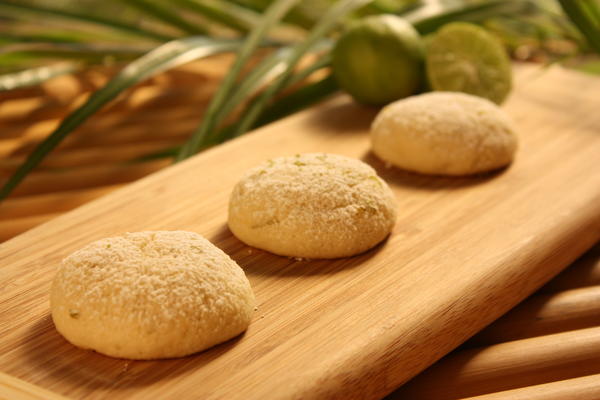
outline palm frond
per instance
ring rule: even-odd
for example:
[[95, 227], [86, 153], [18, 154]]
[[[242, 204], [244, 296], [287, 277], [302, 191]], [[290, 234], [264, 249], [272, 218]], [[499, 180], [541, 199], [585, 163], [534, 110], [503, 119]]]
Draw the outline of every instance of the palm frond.
[[77, 63], [57, 63], [59, 64], [52, 65], [29, 69], [14, 73], [2, 75], [0, 75], [0, 92], [34, 86], [51, 78], [71, 73], [81, 68], [81, 64]]
[[596, 0], [558, 0], [564, 11], [579, 30], [585, 37], [590, 45], [596, 52], [600, 53], [600, 6]]
[[[1, 71], [12, 73], [0, 76], [0, 91], [31, 85], [89, 63], [102, 63], [108, 60], [135, 60], [104, 87], [92, 95], [85, 104], [69, 115], [47, 139], [40, 144], [0, 191], [0, 199], [4, 198], [47, 154], [89, 117], [129, 87], [152, 75], [189, 60], [224, 51], [237, 51], [237, 57], [205, 111], [202, 122], [184, 146], [168, 149], [168, 155], [176, 155], [176, 161], [189, 157], [201, 149], [221, 142], [308, 106], [335, 92], [338, 88], [331, 74], [320, 74], [319, 81], [305, 79], [329, 65], [328, 43], [319, 51], [318, 46], [336, 28], [351, 18], [368, 14], [391, 13], [403, 14], [423, 34], [429, 34], [448, 22], [462, 20], [497, 28], [509, 46], [521, 47], [523, 37], [544, 47], [545, 41], [567, 40], [578, 51], [600, 50], [600, 7], [596, 0], [561, 0], [557, 2], [534, 0], [469, 0], [446, 2], [462, 5], [429, 15], [422, 0], [237, 0], [172, 0], [169, 4], [152, 0], [115, 0], [108, 2], [96, 1], [107, 8], [87, 8], [78, 0], [62, 0], [58, 4], [47, 0], [0, 0], [0, 11], [4, 23], [0, 27], [0, 59]], [[137, 46], [138, 43], [164, 42], [186, 34], [219, 32], [222, 27], [227, 35], [233, 31], [247, 35], [244, 41], [219, 40], [203, 37], [174, 40], [147, 54], [148, 47]], [[253, 64], [257, 49], [279, 33], [280, 27], [285, 43], [269, 43], [277, 49]], [[41, 67], [48, 59], [68, 59], [74, 62]], [[307, 67], [299, 69], [300, 60], [313, 59]], [[578, 30], [560, 12], [559, 3]], [[595, 57], [589, 65], [597, 69]], [[73, 23], [64, 28], [65, 19]], [[252, 70], [243, 72], [252, 63]]]
[[6, 43], [30, 43], [32, 42], [37, 43], [41, 42], [50, 43], [78, 43], [84, 40], [79, 35], [73, 35], [69, 33], [61, 32], [52, 32], [33, 34], [22, 34], [10, 32], [0, 32], [0, 40]]
[[391, 14], [402, 15], [418, 9], [424, 5], [422, 0], [374, 0], [359, 11], [359, 15], [382, 14], [382, 13]]
[[534, 2], [527, 0], [492, 0], [481, 3], [478, 3], [462, 7], [452, 8], [439, 14], [431, 16], [422, 16], [418, 9], [416, 13], [409, 13], [406, 17], [422, 35], [426, 35], [430, 33], [434, 32], [442, 26], [453, 21], [481, 22], [493, 16], [522, 14], [531, 12], [537, 8]]
[[[292, 51], [291, 47], [283, 47], [264, 57], [240, 83], [238, 87], [216, 112], [211, 120], [204, 119], [201, 123], [198, 130], [206, 133], [202, 144], [215, 144], [220, 142], [218, 132], [216, 128], [241, 104], [262, 85], [263, 85], [276, 74], [281, 72], [285, 68], [287, 60]], [[209, 121], [212, 126], [206, 126]]]
[[223, 52], [234, 51], [239, 47], [240, 42], [236, 40], [213, 39], [205, 37], [190, 37], [169, 42], [161, 46], [137, 60], [131, 63], [101, 89], [92, 94], [84, 104], [67, 116], [55, 130], [41, 143], [34, 150], [0, 190], [0, 200], [4, 199], [21, 181], [26, 175], [42, 161], [47, 154], [51, 151], [66, 137], [92, 115], [110, 101], [114, 99], [126, 89], [151, 76], [176, 66], [196, 59]]
[[183, 9], [189, 10], [212, 21], [242, 33], [248, 32], [258, 24], [260, 19], [260, 15], [251, 9], [239, 6], [237, 4], [220, 0], [173, 0], [173, 3], [177, 4]]
[[144, 14], [149, 16], [185, 34], [194, 35], [199, 35], [208, 33], [208, 31], [199, 25], [191, 23], [177, 13], [170, 10], [170, 8], [163, 6], [158, 2], [145, 0], [118, 0], [123, 3], [140, 11]]
[[307, 51], [338, 25], [344, 16], [369, 2], [368, 0], [342, 0], [337, 3], [324, 15], [310, 32], [309, 36], [302, 42], [296, 46], [290, 57], [286, 70], [280, 75], [257, 97], [251, 102], [240, 118], [235, 129], [233, 136], [236, 137], [248, 131], [252, 126], [270, 100], [274, 96], [289, 83], [297, 64]]
[[41, 43], [31, 42], [33, 43], [18, 43], [5, 46], [0, 49], [0, 55], [21, 52], [33, 52], [37, 51], [42, 52], [62, 52], [67, 53], [95, 54], [105, 56], [113, 56], [130, 55], [139, 56], [152, 50], [152, 46], [144, 45], [130, 45], [126, 44], [120, 45], [87, 43], [55, 43], [51, 42]]
[[0, 0], [0, 10], [7, 13], [12, 13], [19, 17], [23, 14], [31, 15], [43, 18], [48, 18], [65, 19], [81, 23], [94, 25], [116, 31], [121, 33], [151, 40], [164, 42], [175, 38], [173, 36], [144, 29], [138, 26], [121, 21], [115, 18], [106, 18], [84, 12], [55, 8], [45, 7], [37, 5], [24, 4], [9, 0]]
[[315, 72], [331, 65], [331, 54], [328, 52], [324, 52], [326, 53], [320, 55], [318, 59], [307, 67], [299, 71], [291, 76], [288, 82], [288, 86], [292, 86], [303, 81], [309, 77]]
[[202, 123], [198, 129], [193, 133], [189, 141], [183, 146], [176, 159], [176, 162], [182, 160], [196, 153], [206, 138], [209, 133], [215, 126], [215, 116], [218, 112], [234, 89], [235, 83], [243, 67], [252, 55], [272, 27], [280, 21], [280, 20], [298, 0], [277, 0], [265, 13], [260, 24], [255, 27], [250, 33], [242, 46], [237, 53], [236, 59], [208, 106]]
[[331, 74], [315, 82], [303, 86], [291, 93], [278, 99], [265, 108], [261, 114], [256, 120], [252, 128], [254, 129], [272, 122], [287, 116], [312, 105], [332, 95], [339, 90], [337, 83]]
[[130, 60], [135, 57], [135, 54], [125, 53], [105, 53], [92, 51], [88, 52], [79, 52], [67, 50], [55, 49], [41, 49], [36, 49], [17, 51], [8, 53], [0, 54], [0, 64], [2, 67], [2, 72], [6, 72], [7, 69], [25, 69], [36, 66], [41, 66], [45, 64], [49, 61], [77, 61], [92, 64], [104, 64], [116, 61]]
[[[209, 131], [201, 146], [221, 143], [229, 138], [227, 135], [223, 135], [222, 131], [216, 129], [235, 109], [258, 90], [261, 86], [270, 81], [286, 70], [293, 51], [292, 47], [286, 46], [279, 49], [268, 56], [263, 58], [241, 82], [236, 91], [232, 94], [215, 115], [213, 120], [214, 128]], [[304, 80], [316, 71], [330, 65], [330, 56], [324, 55], [308, 67], [293, 75], [288, 85], [292, 86]], [[325, 41], [316, 46], [318, 51], [323, 51], [328, 50], [331, 46], [331, 42]], [[227, 128], [228, 133], [232, 131], [232, 128]]]
[[[270, 103], [256, 120], [252, 127], [254, 129], [275, 121], [294, 113], [318, 102], [335, 93], [339, 88], [333, 76], [330, 74], [325, 77], [315, 82], [310, 83], [303, 86], [289, 94], [285, 95]], [[214, 135], [214, 142], [206, 142], [201, 145], [200, 150], [202, 150], [213, 145], [219, 144], [235, 137], [236, 129], [236, 123], [226, 125]], [[173, 148], [162, 152], [158, 152], [152, 155], [150, 159], [170, 156], [175, 152], [179, 151], [179, 148]]]
[[589, 60], [585, 60], [579, 63], [575, 66], [576, 69], [583, 72], [595, 75], [600, 75], [600, 58], [596, 57]]
[[152, 48], [142, 45], [137, 46], [123, 45], [119, 46], [90, 44], [84, 43], [19, 43], [4, 46], [0, 51], [0, 64], [2, 67], [1, 71], [12, 65], [29, 65], [33, 67], [32, 63], [39, 63], [43, 61], [53, 60], [58, 61], [65, 60], [93, 64], [101, 64], [112, 63], [116, 61], [130, 61], [148, 52]]

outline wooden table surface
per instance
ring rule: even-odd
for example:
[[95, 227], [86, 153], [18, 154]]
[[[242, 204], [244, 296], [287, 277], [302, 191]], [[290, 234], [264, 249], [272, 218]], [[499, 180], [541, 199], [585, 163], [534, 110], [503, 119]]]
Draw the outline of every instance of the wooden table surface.
[[[538, 71], [519, 70], [522, 83], [506, 107], [520, 128], [522, 145], [515, 164], [501, 173], [478, 178], [452, 179], [419, 176], [385, 168], [368, 151], [367, 127], [375, 112], [350, 104], [346, 98], [338, 98], [160, 172], [10, 240], [1, 246], [0, 370], [14, 377], [72, 398], [106, 398], [162, 396], [217, 398], [378, 398], [385, 395], [518, 303], [576, 258], [600, 238], [600, 176], [596, 171], [600, 154], [598, 82], [585, 76], [556, 69], [537, 77]], [[47, 290], [56, 265], [67, 253], [98, 237], [140, 229], [188, 229], [202, 233], [227, 252], [245, 268], [259, 300], [260, 307], [247, 335], [190, 358], [155, 362], [131, 362], [113, 359], [73, 348], [56, 333], [48, 316]], [[298, 262], [248, 248], [234, 238], [224, 226], [227, 198], [232, 185], [245, 169], [268, 157], [307, 151], [327, 151], [361, 158], [373, 165], [392, 186], [398, 198], [401, 214], [393, 235], [384, 245], [359, 257], [332, 261]]]

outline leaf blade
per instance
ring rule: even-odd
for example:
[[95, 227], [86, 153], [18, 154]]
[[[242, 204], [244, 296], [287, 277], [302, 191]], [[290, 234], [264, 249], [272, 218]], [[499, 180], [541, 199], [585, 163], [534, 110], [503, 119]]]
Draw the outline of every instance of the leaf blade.
[[165, 41], [174, 39], [174, 37], [167, 35], [143, 29], [139, 27], [122, 22], [115, 19], [110, 19], [75, 11], [69, 11], [61, 9], [23, 4], [16, 3], [9, 0], [0, 0], [0, 9], [11, 11], [18, 14], [22, 12], [38, 15], [44, 18], [58, 18], [67, 19], [108, 28], [123, 33], [157, 41]]
[[340, 88], [331, 74], [322, 79], [304, 86], [292, 93], [278, 100], [269, 106], [265, 108], [251, 128], [254, 129], [282, 118], [311, 105], [335, 93]]
[[234, 3], [225, 2], [218, 0], [205, 0], [201, 1], [195, 0], [174, 0], [174, 2], [187, 9], [222, 25], [242, 33], [248, 32], [259, 23], [259, 14], [250, 9], [242, 7]]
[[270, 99], [284, 87], [288, 84], [291, 78], [295, 67], [303, 55], [332, 29], [338, 24], [342, 17], [351, 12], [368, 3], [370, 0], [341, 0], [329, 9], [327, 13], [321, 18], [310, 32], [308, 38], [298, 45], [291, 56], [286, 69], [264, 92], [251, 102], [244, 114], [240, 119], [233, 135], [235, 137], [244, 133], [250, 129]]
[[191, 23], [166, 7], [161, 6], [159, 2], [155, 2], [144, 0], [119, 0], [123, 3], [142, 12], [158, 21], [159, 21], [180, 31], [185, 34], [196, 35], [206, 34], [207, 30], [201, 27]]
[[80, 68], [80, 64], [74, 63], [61, 63], [59, 64], [34, 68], [14, 73], [7, 74], [0, 76], [0, 92], [18, 89], [37, 85], [45, 81], [58, 76], [74, 72]]
[[38, 165], [49, 152], [53, 149], [67, 136], [90, 116], [111, 100], [115, 98], [124, 90], [154, 74], [161, 72], [169, 68], [188, 62], [192, 60], [221, 52], [234, 51], [239, 45], [239, 41], [227, 40], [219, 40], [202, 37], [193, 37], [169, 42], [131, 63], [101, 89], [97, 91], [81, 106], [65, 118], [58, 127], [42, 142], [34, 150], [3, 186], [0, 190], [0, 200], [5, 199], [30, 171]]
[[242, 68], [247, 62], [267, 33], [299, 0], [278, 0], [269, 7], [262, 18], [261, 23], [252, 30], [238, 52], [234, 63], [227, 74], [213, 97], [206, 110], [203, 122], [181, 149], [176, 158], [176, 162], [180, 161], [194, 154], [210, 132], [215, 126], [215, 120], [214, 116], [217, 115], [219, 109], [227, 100], [234, 87], [236, 80], [240, 73]]
[[565, 13], [586, 39], [589, 44], [596, 52], [600, 53], [600, 6], [593, 0], [559, 0], [560, 5]]
[[442, 26], [450, 22], [458, 21], [477, 22], [494, 15], [524, 13], [532, 10], [536, 4], [526, 0], [520, 1], [512, 0], [508, 1], [504, 0], [491, 0], [484, 3], [478, 3], [464, 7], [454, 8], [436, 15], [425, 17], [418, 16], [418, 13], [405, 16], [407, 20], [413, 24], [415, 28], [420, 34], [425, 35], [432, 33]]

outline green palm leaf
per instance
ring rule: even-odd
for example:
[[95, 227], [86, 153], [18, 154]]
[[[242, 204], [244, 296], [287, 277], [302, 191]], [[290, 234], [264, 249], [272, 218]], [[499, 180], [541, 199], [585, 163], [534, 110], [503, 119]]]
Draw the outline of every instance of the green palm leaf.
[[49, 18], [64, 19], [89, 24], [106, 28], [126, 34], [153, 40], [164, 41], [173, 39], [174, 37], [164, 34], [144, 29], [137, 26], [113, 19], [105, 18], [83, 12], [18, 3], [10, 0], [0, 0], [0, 10], [19, 16], [23, 13], [44, 18]]
[[74, 72], [80, 68], [82, 64], [74, 63], [60, 63], [53, 65], [33, 68], [10, 74], [0, 75], [0, 92], [22, 88], [36, 85], [49, 79], [58, 76]]
[[277, 73], [281, 67], [285, 68], [286, 62], [292, 50], [290, 47], [283, 47], [266, 57], [256, 66], [252, 70], [240, 83], [236, 90], [232, 94], [223, 104], [215, 114], [210, 122], [212, 129], [207, 126], [207, 119], [203, 119], [198, 130], [207, 132], [206, 139], [202, 142], [205, 145], [222, 142], [217, 138], [219, 137], [217, 129], [216, 129], [235, 108], [241, 104], [263, 84], [269, 79], [273, 73]]
[[160, 5], [160, 3], [155, 1], [141, 0], [120, 0], [121, 2], [142, 12], [165, 24], [170, 26], [186, 34], [195, 35], [206, 34], [207, 30], [197, 25], [190, 23], [175, 12], [173, 12], [167, 7]]
[[64, 119], [56, 130], [41, 143], [34, 150], [0, 190], [0, 200], [4, 199], [32, 169], [36, 167], [50, 151], [54, 149], [58, 144], [89, 117], [129, 87], [151, 76], [176, 66], [196, 59], [223, 52], [235, 51], [241, 43], [236, 40], [221, 40], [204, 37], [191, 37], [184, 39], [176, 40], [165, 44], [131, 63], [101, 89], [97, 91], [80, 107]]
[[333, 28], [337, 26], [342, 18], [352, 11], [368, 3], [368, 0], [341, 0], [328, 10], [328, 11], [317, 23], [310, 33], [308, 37], [296, 47], [290, 56], [286, 70], [271, 83], [268, 88], [250, 103], [238, 123], [233, 136], [238, 136], [248, 131], [254, 123], [270, 100], [283, 88], [289, 83], [297, 64], [307, 51], [330, 32]]
[[216, 22], [242, 33], [246, 33], [255, 27], [260, 22], [260, 15], [253, 10], [237, 5], [237, 4], [221, 0], [173, 0], [173, 2], [183, 8], [191, 11], [206, 18], [212, 22]]
[[0, 40], [10, 43], [35, 42], [65, 43], [73, 43], [85, 41], [78, 35], [65, 32], [55, 31], [57, 32], [52, 32], [32, 34], [22, 34], [10, 32], [0, 32]]
[[[210, 130], [200, 148], [210, 145], [221, 143], [229, 138], [228, 134], [232, 134], [232, 127], [227, 127], [227, 135], [221, 131], [216, 129], [234, 110], [238, 106], [248, 99], [252, 95], [264, 84], [271, 80], [286, 69], [293, 50], [292, 47], [287, 46], [279, 49], [266, 57], [256, 66], [252, 70], [240, 83], [236, 90], [217, 112], [213, 118], [213, 122], [215, 129]], [[295, 84], [305, 79], [315, 71], [329, 65], [331, 58], [327, 55], [321, 57], [319, 60], [292, 77], [289, 83], [290, 86]], [[319, 47], [320, 52], [332, 47], [330, 42], [323, 42]], [[206, 127], [202, 127], [199, 129], [206, 129]], [[203, 119], [201, 125], [205, 123]]]
[[236, 81], [243, 67], [253, 54], [270, 29], [281, 19], [298, 0], [278, 0], [271, 5], [265, 13], [260, 23], [250, 32], [243, 45], [239, 50], [235, 61], [209, 104], [204, 117], [204, 120], [200, 126], [193, 134], [189, 141], [184, 145], [176, 158], [176, 162], [182, 160], [196, 153], [207, 137], [211, 130], [216, 127], [216, 121], [215, 117], [234, 89]]
[[424, 17], [420, 16], [419, 12], [411, 13], [405, 16], [423, 36], [424, 35], [434, 32], [442, 26], [450, 22], [457, 21], [481, 22], [490, 17], [504, 15], [517, 15], [533, 11], [538, 8], [534, 2], [525, 0], [491, 0], [462, 7], [451, 8], [447, 11], [441, 13], [430, 17]]
[[[58, 128], [40, 144], [0, 191], [0, 199], [4, 198], [47, 154], [84, 121], [130, 86], [154, 74], [191, 59], [225, 51], [237, 51], [237, 57], [206, 110], [203, 120], [190, 139], [177, 153], [176, 161], [191, 156], [200, 149], [216, 144], [305, 107], [333, 93], [337, 87], [331, 75], [293, 90], [280, 94], [329, 63], [327, 47], [323, 51], [324, 56], [298, 72], [297, 64], [309, 52], [319, 52], [315, 47], [353, 11], [355, 16], [384, 12], [403, 13], [423, 35], [433, 32], [446, 23], [459, 20], [484, 23], [504, 17], [521, 20], [538, 17], [543, 6], [536, 0], [494, 0], [453, 2], [464, 6], [449, 8], [437, 15], [423, 15], [417, 7], [424, 2], [417, 0], [308, 0], [301, 3], [297, 0], [175, 0], [170, 3], [151, 0], [121, 0], [104, 3], [107, 9], [89, 11], [78, 5], [78, 0], [61, 0], [63, 7], [42, 5], [54, 3], [41, 1], [0, 0], [0, 11], [8, 23], [0, 27], [0, 42], [6, 43], [0, 52], [0, 64], [5, 72], [20, 68], [25, 70], [0, 76], [0, 91], [32, 85], [80, 66], [84, 62], [101, 62], [107, 58], [125, 60], [135, 59], [146, 52], [146, 48], [136, 47], [140, 39], [158, 41], [170, 40], [179, 32], [187, 34], [207, 31], [204, 27], [194, 24], [196, 20], [222, 26], [243, 33], [250, 32], [244, 41], [221, 40], [199, 37], [177, 40], [164, 45], [133, 62], [103, 88], [92, 95], [86, 103], [64, 119]], [[559, 0], [560, 5], [589, 43], [591, 48], [600, 52], [600, 6], [596, 0]], [[280, 43], [278, 49], [265, 57], [242, 77], [242, 71], [272, 29], [283, 20], [310, 30], [307, 37], [293, 46]], [[135, 9], [154, 20], [141, 26], [130, 19], [137, 13], [110, 16], [110, 11], [123, 9], [119, 2]], [[78, 62], [38, 68], [45, 59], [70, 59]], [[582, 41], [582, 37], [563, 16], [555, 15], [572, 33], [570, 40]], [[245, 105], [236, 122], [225, 127], [224, 123], [241, 105]], [[563, 31], [544, 30], [540, 25], [540, 32], [547, 36], [567, 37]], [[56, 23], [66, 19], [76, 22], [67, 28], [57, 28]], [[37, 24], [33, 17], [41, 17], [50, 24]], [[530, 26], [538, 29], [534, 18]]]
[[252, 130], [292, 114], [316, 103], [335, 93], [339, 88], [336, 81], [331, 74], [317, 81], [303, 86], [289, 95], [280, 98], [264, 109], [253, 125]]
[[559, 2], [565, 12], [583, 35], [584, 35], [590, 45], [596, 52], [600, 53], [600, 4], [595, 0], [559, 0]]
[[62, 59], [77, 60], [95, 62], [101, 62], [107, 58], [119, 60], [129, 60], [137, 58], [151, 50], [151, 47], [144, 45], [102, 45], [86, 43], [19, 43], [5, 46], [0, 49], [0, 64], [3, 65], [15, 59], [30, 59], [37, 60], [45, 58], [48, 59]]

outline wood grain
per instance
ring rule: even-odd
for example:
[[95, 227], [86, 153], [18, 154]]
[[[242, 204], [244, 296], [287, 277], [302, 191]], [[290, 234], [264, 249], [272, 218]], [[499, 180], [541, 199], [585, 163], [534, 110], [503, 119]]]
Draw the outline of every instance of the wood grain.
[[9, 239], [36, 226], [55, 218], [61, 214], [57, 213], [48, 213], [46, 214], [41, 214], [8, 220], [0, 221], [0, 241], [4, 241]]
[[463, 347], [472, 347], [490, 345], [525, 338], [587, 328], [600, 325], [600, 244], [599, 242], [568, 268], [531, 296], [508, 313], [480, 332], [466, 342]]
[[493, 393], [461, 399], [462, 400], [596, 400], [600, 398], [600, 374], [596, 374], [572, 379], [567, 379], [549, 383]]
[[67, 398], [16, 378], [0, 372], [0, 400], [67, 400]]
[[[461, 399], [468, 393], [474, 400], [499, 399], [507, 400], [522, 399], [538, 399], [583, 400], [600, 398], [600, 380], [597, 375], [586, 375], [600, 371], [593, 330], [584, 329], [598, 326], [600, 315], [597, 304], [598, 299], [600, 260], [600, 242], [536, 293], [415, 378], [389, 397], [389, 399]], [[529, 337], [529, 340], [514, 340], [521, 337]], [[562, 333], [557, 335], [546, 336], [552, 333]]]
[[600, 373], [600, 326], [586, 329], [565, 332], [497, 344], [483, 348], [462, 351], [445, 358], [396, 392], [391, 398], [422, 400], [447, 400], [502, 391], [588, 375]]
[[4, 201], [0, 205], [0, 242], [3, 242], [36, 226], [51, 219], [116, 189], [123, 185], [110, 185], [78, 190], [56, 191], [49, 193], [27, 196], [23, 196], [10, 198]]
[[569, 290], [554, 294], [539, 294], [530, 298], [497, 321], [491, 326], [485, 329], [469, 341], [470, 346], [476, 345], [480, 346], [494, 344], [519, 339], [596, 326], [600, 324], [600, 286], [593, 286], [584, 288]]
[[595, 246], [577, 261], [575, 268], [570, 268], [564, 271], [539, 290], [543, 293], [555, 293], [567, 290], [596, 286], [600, 285], [600, 243]]
[[[554, 69], [536, 78], [529, 69], [520, 71], [520, 77], [528, 75], [506, 106], [521, 131], [521, 147], [516, 162], [508, 169], [492, 175], [461, 179], [418, 176], [386, 168], [369, 153], [367, 129], [375, 111], [355, 106], [343, 96], [152, 175], [8, 241], [1, 248], [0, 370], [72, 398], [162, 398], [293, 399], [315, 398], [371, 399], [383, 396], [474, 334], [542, 285], [600, 238], [600, 175], [596, 171], [600, 151], [598, 82], [583, 75]], [[200, 232], [232, 256], [247, 272], [260, 306], [246, 335], [192, 357], [154, 362], [128, 362], [76, 349], [57, 334], [48, 315], [47, 291], [59, 259], [94, 239], [124, 232], [149, 229], [184, 229]], [[322, 150], [357, 157], [373, 165], [395, 190], [401, 212], [392, 236], [378, 248], [357, 257], [330, 261], [295, 261], [246, 247], [229, 233], [225, 225], [228, 194], [244, 170], [272, 156]]]

